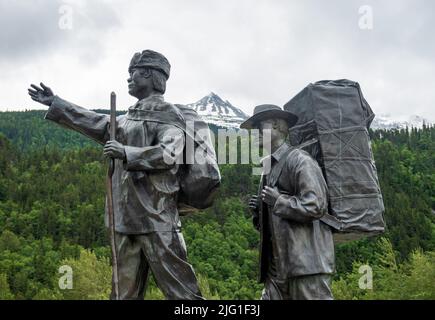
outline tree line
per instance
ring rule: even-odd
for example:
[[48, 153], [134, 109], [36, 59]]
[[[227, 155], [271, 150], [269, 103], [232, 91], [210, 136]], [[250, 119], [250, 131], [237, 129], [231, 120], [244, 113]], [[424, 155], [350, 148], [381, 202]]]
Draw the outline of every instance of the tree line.
[[[76, 133], [64, 129], [43, 119], [43, 111], [0, 113], [0, 299], [107, 299], [110, 288], [110, 254], [106, 229], [103, 222], [105, 189], [104, 185], [107, 163], [103, 157], [101, 147]], [[432, 284], [435, 267], [435, 224], [434, 205], [435, 173], [434, 140], [435, 126], [425, 126], [421, 129], [385, 130], [371, 131], [373, 153], [375, 158], [386, 209], [387, 232], [381, 237], [342, 244], [336, 247], [337, 267], [333, 288], [335, 296], [340, 299], [360, 299], [435, 298], [435, 288]], [[259, 176], [252, 176], [252, 166], [243, 164], [220, 165], [222, 177], [220, 193], [213, 207], [182, 219], [188, 251], [188, 258], [199, 275], [201, 288], [207, 298], [220, 299], [259, 299], [262, 285], [257, 284], [259, 235], [252, 225], [246, 202], [250, 195], [256, 192]], [[63, 265], [70, 265], [74, 271], [74, 289], [61, 291], [58, 284], [61, 275], [58, 268]], [[359, 267], [366, 264], [372, 267], [374, 276], [372, 291], [359, 289]], [[147, 294], [148, 299], [161, 299], [162, 295], [152, 282]]]

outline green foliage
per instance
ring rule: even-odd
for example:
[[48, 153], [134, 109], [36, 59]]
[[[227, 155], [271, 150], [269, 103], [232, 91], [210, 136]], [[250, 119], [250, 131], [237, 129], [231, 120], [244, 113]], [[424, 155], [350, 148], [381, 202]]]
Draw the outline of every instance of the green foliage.
[[[339, 279], [333, 282], [333, 291], [336, 299], [347, 300], [420, 300], [424, 299], [431, 300], [435, 299], [435, 265], [435, 252], [423, 252], [419, 250], [412, 252], [407, 260], [401, 264], [397, 264], [392, 245], [387, 239], [382, 238], [378, 243], [377, 259], [371, 263], [354, 262], [353, 271], [340, 277]], [[359, 272], [360, 265], [369, 265], [373, 271], [373, 289], [360, 289], [359, 282], [363, 274]]]
[[8, 277], [4, 274], [0, 274], [0, 300], [12, 300], [14, 299], [14, 295], [11, 293], [7, 278]]
[[[0, 113], [0, 299], [107, 299], [110, 289], [110, 252], [103, 220], [104, 210], [104, 182], [107, 166], [100, 147], [86, 138], [43, 119], [44, 111]], [[337, 273], [333, 286], [335, 297], [341, 299], [434, 299], [435, 205], [435, 128], [426, 126], [422, 129], [383, 131], [371, 132], [373, 150], [386, 209], [385, 216], [388, 228], [383, 239], [368, 239], [336, 246]], [[221, 165], [222, 183], [219, 196], [212, 208], [183, 219], [184, 234], [188, 249], [188, 258], [197, 272], [202, 292], [208, 299], [259, 299], [262, 286], [257, 283], [259, 234], [253, 227], [246, 203], [252, 193], [256, 193], [260, 177], [252, 175], [251, 165], [229, 164]], [[70, 265], [74, 271], [74, 290], [59, 290], [59, 267], [65, 264]], [[358, 271], [363, 263], [373, 267], [373, 290], [362, 290], [357, 286], [361, 275]], [[152, 280], [146, 294], [146, 299], [162, 299], [163, 295]]]
[[[207, 276], [211, 290], [217, 292], [222, 299], [254, 299], [260, 297], [261, 286], [257, 283], [258, 261], [258, 234], [252, 226], [251, 221], [245, 216], [246, 208], [239, 198], [228, 198], [218, 203], [215, 208], [217, 212], [224, 216], [217, 219], [210, 218], [215, 214], [214, 210], [210, 210], [211, 213], [205, 213], [198, 217], [193, 217], [185, 223], [185, 235], [190, 254], [189, 259], [195, 267], [196, 271]], [[204, 216], [210, 217], [204, 220]], [[199, 224], [196, 220], [201, 220]], [[245, 286], [240, 286], [241, 282]]]
[[73, 148], [95, 145], [95, 143], [77, 133], [71, 131], [67, 131], [59, 126], [49, 121], [44, 120], [45, 111], [41, 110], [33, 110], [22, 112], [2, 112], [0, 115], [0, 127], [3, 134], [20, 150], [24, 150], [39, 149], [48, 146], [52, 147]]
[[0, 250], [0, 273], [7, 276], [9, 288], [14, 295], [16, 299], [30, 299], [36, 296], [42, 290], [52, 290], [54, 287], [54, 281], [53, 276], [57, 271], [59, 264], [61, 260], [63, 251], [54, 247], [52, 239], [47, 238], [43, 238], [39, 240], [31, 239], [25, 239], [16, 235], [9, 231], [5, 230], [0, 237], [0, 246], [3, 250]]
[[61, 264], [72, 268], [73, 274], [73, 289], [68, 289], [60, 290], [62, 294], [62, 299], [73, 300], [104, 300], [109, 298], [111, 290], [111, 267], [109, 259], [105, 257], [99, 258], [92, 251], [81, 249], [79, 259], [69, 258], [62, 260]]

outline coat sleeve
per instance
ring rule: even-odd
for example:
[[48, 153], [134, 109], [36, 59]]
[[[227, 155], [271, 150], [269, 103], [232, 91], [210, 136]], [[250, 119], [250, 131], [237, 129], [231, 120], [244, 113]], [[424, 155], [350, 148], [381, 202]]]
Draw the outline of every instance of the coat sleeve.
[[315, 160], [308, 156], [304, 156], [299, 158], [295, 166], [288, 162], [286, 170], [294, 181], [296, 191], [294, 196], [283, 194], [280, 195], [273, 208], [273, 213], [280, 217], [298, 222], [304, 223], [319, 219], [327, 212], [327, 186], [320, 168]]
[[100, 114], [81, 107], [55, 96], [55, 97], [44, 118], [53, 121], [67, 128], [77, 131], [103, 145], [109, 138], [109, 131], [108, 131], [110, 116], [104, 114]]
[[154, 129], [158, 130], [155, 145], [144, 147], [125, 146], [126, 159], [124, 161], [124, 170], [133, 171], [167, 170], [173, 167], [182, 160], [182, 158], [185, 142], [185, 136], [183, 131], [176, 126], [164, 124], [157, 124]]

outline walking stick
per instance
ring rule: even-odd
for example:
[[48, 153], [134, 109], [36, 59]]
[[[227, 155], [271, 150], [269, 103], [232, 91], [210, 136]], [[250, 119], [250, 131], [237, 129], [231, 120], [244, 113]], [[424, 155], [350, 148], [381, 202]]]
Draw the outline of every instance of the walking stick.
[[[113, 200], [112, 177], [114, 172], [115, 166], [115, 158], [110, 158], [109, 166], [106, 183], [107, 191], [108, 208], [109, 228], [110, 246], [111, 244], [112, 263], [113, 280], [114, 299], [119, 301], [119, 289], [118, 266], [117, 253], [115, 239], [115, 228], [114, 209]], [[111, 94], [110, 108], [110, 140], [112, 141], [116, 140], [116, 95], [113, 91]]]

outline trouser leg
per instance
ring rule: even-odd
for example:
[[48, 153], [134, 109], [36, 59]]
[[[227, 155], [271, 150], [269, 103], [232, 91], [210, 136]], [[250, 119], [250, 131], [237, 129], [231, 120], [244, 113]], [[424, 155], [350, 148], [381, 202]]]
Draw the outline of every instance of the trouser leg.
[[[139, 237], [132, 235], [128, 235], [117, 233], [115, 233], [115, 238], [118, 262], [118, 275], [119, 281], [118, 285], [119, 291], [119, 297], [121, 300], [130, 299], [143, 299], [147, 281], [148, 279], [148, 273], [149, 267], [142, 250], [142, 244]], [[112, 290], [111, 299], [115, 299], [114, 289], [112, 280]]]
[[192, 267], [187, 261], [187, 255], [185, 243], [181, 232], [153, 232], [153, 233], [142, 235], [144, 252], [148, 263], [153, 274], [157, 285], [161, 290], [167, 299], [172, 300], [194, 300], [203, 299], [199, 288], [196, 276]]
[[268, 259], [269, 262], [267, 275], [266, 279], [262, 293], [261, 300], [288, 300], [288, 281], [286, 278], [282, 279], [278, 277], [277, 267], [277, 263], [276, 258], [272, 255], [272, 251], [271, 249]]
[[271, 276], [268, 276], [266, 279], [263, 291], [262, 292], [261, 300], [288, 300], [288, 281], [286, 280], [281, 280]]
[[289, 294], [291, 300], [333, 300], [333, 296], [331, 290], [331, 286], [332, 276], [327, 274], [320, 274], [316, 275], [312, 275], [290, 278], [289, 281]]

